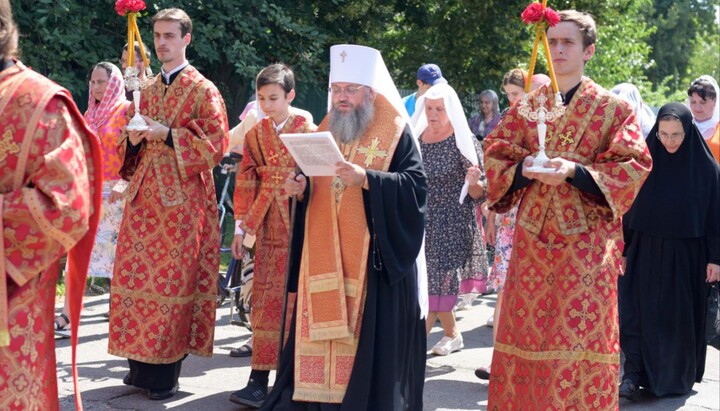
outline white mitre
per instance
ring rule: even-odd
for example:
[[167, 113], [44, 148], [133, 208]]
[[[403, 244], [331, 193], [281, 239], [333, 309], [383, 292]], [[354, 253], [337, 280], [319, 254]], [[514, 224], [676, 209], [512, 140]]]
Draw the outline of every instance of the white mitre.
[[[369, 47], [357, 45], [344, 44], [331, 46], [330, 51], [330, 76], [329, 81], [330, 85], [339, 82], [353, 83], [371, 87], [374, 91], [383, 95], [395, 108], [400, 115], [405, 119], [406, 124], [410, 124], [408, 115], [398, 91], [379, 51]], [[330, 95], [328, 101], [331, 102]]]

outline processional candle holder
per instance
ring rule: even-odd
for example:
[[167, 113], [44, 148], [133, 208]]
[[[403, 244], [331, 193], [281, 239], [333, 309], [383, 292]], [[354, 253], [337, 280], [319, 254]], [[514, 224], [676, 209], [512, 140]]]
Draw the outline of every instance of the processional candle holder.
[[[527, 79], [525, 81], [525, 95], [519, 104], [518, 113], [529, 121], [537, 123], [539, 150], [533, 161], [533, 165], [526, 170], [533, 172], [550, 173], [556, 172], [555, 168], [545, 167], [545, 163], [549, 160], [545, 152], [545, 143], [547, 132], [547, 122], [553, 122], [564, 115], [565, 110], [553, 67], [546, 34], [546, 28], [554, 26], [560, 22], [560, 16], [551, 8], [547, 7], [547, 0], [543, 0], [542, 4], [538, 2], [533, 2], [522, 12], [521, 17], [524, 23], [529, 25], [534, 24], [536, 32]], [[538, 104], [537, 108], [533, 110], [528, 101], [527, 94], [531, 89], [531, 79], [533, 75], [539, 47], [541, 42], [543, 43], [552, 90], [555, 97], [549, 108], [546, 105], [548, 99], [545, 94], [539, 93], [535, 100]]]
[[535, 99], [539, 105], [538, 109], [533, 110], [528, 103], [526, 95], [521, 102], [518, 109], [519, 114], [528, 120], [537, 123], [539, 150], [533, 161], [533, 165], [527, 168], [528, 171], [534, 172], [551, 173], [557, 170], [554, 168], [545, 167], [545, 163], [549, 160], [545, 152], [545, 144], [547, 129], [546, 122], [552, 122], [564, 115], [565, 111], [560, 92], [555, 95], [555, 101], [549, 110], [546, 108], [547, 98], [544, 94], [540, 94]]
[[126, 127], [127, 130], [140, 131], [144, 131], [149, 129], [148, 125], [142, 117], [140, 113], [140, 106], [141, 90], [154, 83], [155, 79], [150, 75], [146, 75], [146, 80], [141, 80], [139, 76], [139, 70], [134, 66], [135, 58], [135, 44], [137, 40], [140, 55], [136, 58], [141, 58], [145, 65], [147, 71], [149, 71], [149, 61], [144, 49], [137, 23], [137, 18], [140, 12], [146, 9], [146, 3], [142, 0], [117, 0], [115, 4], [115, 10], [121, 16], [127, 16], [128, 23], [127, 44], [127, 67], [124, 74], [125, 84], [126, 89], [132, 92], [135, 111], [135, 114]]
[[139, 79], [139, 70], [134, 66], [128, 66], [125, 71], [125, 86], [127, 90], [132, 92], [135, 111], [134, 115], [131, 119], [126, 127], [127, 130], [136, 131], [144, 131], [149, 129], [148, 125], [142, 117], [140, 111], [141, 90], [154, 83], [154, 78], [146, 75], [146, 80]]

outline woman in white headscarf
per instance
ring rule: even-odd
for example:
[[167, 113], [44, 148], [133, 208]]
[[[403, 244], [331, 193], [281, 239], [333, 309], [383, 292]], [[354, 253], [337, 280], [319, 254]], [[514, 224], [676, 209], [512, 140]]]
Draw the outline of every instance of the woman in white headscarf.
[[633, 109], [640, 125], [644, 137], [647, 138], [651, 129], [655, 123], [655, 115], [651, 108], [644, 103], [641, 95], [637, 87], [629, 83], [621, 83], [612, 88], [611, 92], [629, 103]]
[[693, 117], [693, 121], [706, 141], [710, 139], [718, 126], [720, 119], [720, 91], [717, 83], [711, 76], [703, 75], [693, 81], [687, 92], [688, 96], [688, 105], [691, 110]]
[[460, 291], [460, 282], [464, 279], [477, 278], [478, 274], [485, 276], [487, 272], [487, 263], [484, 244], [474, 213], [474, 205], [480, 203], [484, 196], [486, 179], [482, 162], [482, 152], [468, 125], [461, 103], [455, 91], [447, 84], [438, 84], [430, 88], [418, 101], [414, 116], [415, 135], [418, 136], [428, 183], [425, 245], [429, 286], [429, 298], [430, 308], [426, 323], [428, 335], [438, 317], [444, 330], [444, 337], [431, 349], [435, 355], [446, 355], [463, 348], [463, 339], [456, 325], [453, 309]]

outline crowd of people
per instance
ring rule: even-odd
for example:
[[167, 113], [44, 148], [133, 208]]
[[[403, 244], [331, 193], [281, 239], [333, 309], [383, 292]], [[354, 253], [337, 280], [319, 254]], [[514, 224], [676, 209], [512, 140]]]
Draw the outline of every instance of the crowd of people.
[[[241, 124], [230, 131], [225, 104], [217, 88], [185, 59], [193, 37], [193, 22], [182, 9], [161, 9], [152, 19], [155, 55], [162, 67], [155, 77], [142, 58], [132, 62], [144, 83], [141, 92], [126, 93], [121, 69], [107, 61], [90, 68], [88, 109], [83, 117], [67, 91], [23, 65], [17, 57], [18, 34], [9, 0], [0, 0], [0, 117], [5, 131], [0, 138], [0, 234], [0, 261], [5, 277], [0, 285], [0, 409], [58, 409], [53, 334], [72, 338], [76, 401], [80, 402], [74, 353], [86, 274], [111, 278], [107, 353], [129, 360], [123, 384], [145, 389], [150, 400], [165, 400], [177, 394], [183, 361], [189, 354], [208, 358], [213, 352], [220, 236], [212, 170], [229, 150], [243, 154], [235, 176], [233, 257], [242, 260], [249, 236], [255, 239], [251, 342], [237, 349], [236, 356], [252, 356], [248, 385], [229, 396], [235, 404], [266, 410], [422, 410], [428, 335], [438, 320], [445, 335], [429, 351], [444, 357], [464, 348], [454, 312], [484, 292], [498, 293], [494, 315], [486, 323], [493, 328], [492, 364], [477, 364], [476, 377], [489, 381], [488, 409], [618, 409], [619, 397], [634, 399], [641, 388], [657, 396], [685, 394], [703, 377], [706, 353], [705, 326], [709, 284], [720, 281], [720, 113], [717, 82], [703, 75], [689, 85], [687, 103], [668, 102], [655, 114], [632, 84], [621, 84], [608, 91], [583, 74], [596, 50], [597, 30], [591, 15], [573, 10], [559, 11], [559, 23], [547, 27], [546, 35], [554, 69], [552, 78], [515, 68], [507, 72], [500, 86], [510, 105], [501, 112], [498, 94], [490, 89], [479, 92], [479, 113], [469, 119], [458, 95], [437, 64], [423, 64], [417, 72], [418, 92], [402, 99], [378, 49], [342, 43], [331, 47], [327, 116], [316, 126], [310, 114], [293, 106], [296, 80], [289, 65], [267, 65], [256, 77], [255, 103]], [[330, 131], [342, 157], [330, 176], [302, 172], [280, 134]], [[53, 319], [58, 259], [67, 252], [65, 308]], [[550, 159], [535, 167], [541, 122], [547, 129], [544, 151]], [[545, 124], [527, 113], [552, 110], [562, 113]], [[139, 55], [146, 46], [126, 44], [120, 57], [125, 72], [128, 46]], [[145, 127], [127, 127], [136, 112], [142, 116]], [[270, 371], [277, 371], [270, 390]]]

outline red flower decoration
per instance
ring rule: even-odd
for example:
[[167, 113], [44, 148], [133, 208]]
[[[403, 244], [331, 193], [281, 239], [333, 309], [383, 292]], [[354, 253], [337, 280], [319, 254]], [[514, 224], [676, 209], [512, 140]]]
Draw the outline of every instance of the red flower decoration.
[[556, 11], [549, 7], [545, 8], [539, 2], [533, 2], [522, 12], [521, 17], [524, 23], [529, 25], [531, 24], [546, 23], [550, 26], [553, 27], [560, 22], [560, 16]]
[[525, 24], [531, 24], [538, 23], [543, 20], [544, 12], [543, 7], [540, 3], [534, 2], [529, 5], [526, 8], [522, 13], [521, 16], [522, 19]]
[[125, 16], [128, 12], [133, 13], [137, 13], [142, 10], [146, 9], [146, 3], [142, 0], [117, 0], [115, 4], [115, 9], [117, 13], [121, 16]]
[[560, 21], [560, 17], [558, 13], [554, 10], [551, 8], [547, 7], [544, 11], [544, 18], [546, 22], [547, 22], [549, 26], [553, 27], [559, 23]]

